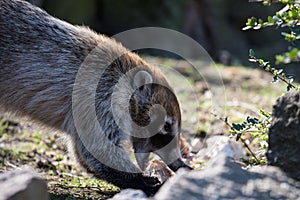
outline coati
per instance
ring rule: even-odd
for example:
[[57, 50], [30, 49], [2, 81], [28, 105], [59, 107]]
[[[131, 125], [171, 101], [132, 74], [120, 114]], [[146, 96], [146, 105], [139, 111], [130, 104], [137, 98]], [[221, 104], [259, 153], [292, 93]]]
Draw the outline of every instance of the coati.
[[[141, 189], [150, 195], [155, 193], [161, 185], [155, 177], [145, 176], [142, 172], [145, 168], [150, 151], [158, 154], [167, 165], [174, 171], [181, 167], [189, 168], [181, 159], [178, 143], [180, 137], [181, 115], [177, 99], [162, 73], [156, 68], [148, 64], [137, 55], [129, 51], [116, 41], [105, 36], [94, 32], [85, 27], [75, 26], [51, 16], [44, 11], [22, 0], [0, 0], [0, 105], [2, 110], [22, 116], [27, 116], [36, 121], [67, 133], [69, 145], [79, 163], [89, 172], [93, 173], [97, 177], [105, 180], [122, 188], [132, 188]], [[134, 164], [122, 146], [124, 140], [131, 141], [139, 167]], [[128, 87], [124, 94], [116, 86], [125, 75], [126, 84], [119, 84], [120, 88]], [[164, 108], [163, 114], [155, 116], [155, 105], [159, 105]], [[84, 63], [87, 63], [81, 77], [84, 77], [83, 82], [78, 82], [79, 72]], [[88, 117], [91, 110], [95, 112], [96, 120], [99, 125]], [[98, 80], [94, 89], [89, 80]], [[124, 114], [129, 111], [130, 120]], [[155, 134], [151, 133], [150, 129], [155, 130]], [[126, 97], [122, 100], [122, 95]]]

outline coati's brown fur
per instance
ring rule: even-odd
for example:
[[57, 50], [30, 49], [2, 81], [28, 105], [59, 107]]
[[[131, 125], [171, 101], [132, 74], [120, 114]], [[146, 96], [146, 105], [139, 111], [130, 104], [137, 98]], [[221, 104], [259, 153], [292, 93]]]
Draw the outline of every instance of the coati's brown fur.
[[[165, 161], [172, 170], [176, 170], [180, 167], [187, 167], [181, 159], [178, 141], [181, 123], [180, 109], [177, 99], [163, 75], [158, 69], [148, 64], [135, 54], [130, 52], [114, 40], [94, 32], [84, 27], [74, 26], [51, 16], [44, 11], [22, 0], [0, 0], [0, 105], [3, 110], [19, 115], [27, 116], [50, 127], [66, 132], [70, 138], [70, 144], [78, 162], [97, 177], [108, 181], [122, 188], [136, 188], [144, 190], [148, 194], [154, 194], [160, 185], [156, 178], [143, 175], [142, 171], [145, 167], [150, 152], [155, 152]], [[130, 115], [133, 122], [124, 121], [127, 131], [120, 129], [114, 117], [111, 103], [113, 90], [119, 79], [130, 71], [132, 80], [132, 93], [128, 100]], [[125, 131], [138, 132], [133, 127], [134, 123], [143, 127], [151, 122], [150, 115], [151, 107], [156, 104], [162, 105], [166, 112], [166, 116], [160, 120], [162, 126], [158, 127], [157, 134], [142, 139], [136, 135], [127, 135]], [[76, 77], [80, 68], [88, 56], [96, 47], [98, 56], [94, 65], [87, 69], [85, 76], [92, 79], [99, 70], [103, 73], [93, 94], [89, 84], [82, 84], [78, 90], [74, 89]], [[131, 140], [140, 168], [133, 164], [128, 154], [121, 146], [122, 140]], [[89, 115], [89, 104], [93, 100], [95, 104], [94, 107], [98, 121], [102, 130], [93, 125], [87, 116]], [[83, 129], [84, 134], [80, 136], [75, 121], [75, 115], [79, 117], [79, 124]], [[172, 142], [165, 151], [160, 149]], [[97, 157], [106, 158], [105, 163]], [[123, 102], [119, 105], [122, 111]], [[74, 93], [79, 95], [74, 99]], [[122, 116], [118, 116], [121, 122]]]

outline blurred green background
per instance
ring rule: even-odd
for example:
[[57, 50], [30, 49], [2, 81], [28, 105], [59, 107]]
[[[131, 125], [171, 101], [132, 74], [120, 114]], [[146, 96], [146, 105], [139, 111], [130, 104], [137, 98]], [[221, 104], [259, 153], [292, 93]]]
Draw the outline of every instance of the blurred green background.
[[254, 16], [266, 20], [268, 15], [273, 15], [280, 7], [280, 5], [274, 5], [266, 7], [259, 3], [249, 3], [248, 0], [153, 0], [149, 1], [131, 0], [38, 0], [28, 0], [32, 3], [44, 9], [53, 16], [67, 21], [73, 24], [84, 25], [90, 27], [98, 32], [111, 36], [122, 31], [138, 27], [150, 26], [170, 28], [179, 31], [188, 35], [200, 43], [209, 53], [216, 62], [220, 62], [224, 64], [236, 64], [251, 65], [247, 60], [248, 56], [248, 50], [251, 48], [255, 50], [256, 54], [265, 59], [273, 60], [274, 55], [286, 50], [288, 45], [284, 40], [280, 33], [283, 30], [277, 30], [273, 27], [257, 31], [242, 31], [248, 18]]

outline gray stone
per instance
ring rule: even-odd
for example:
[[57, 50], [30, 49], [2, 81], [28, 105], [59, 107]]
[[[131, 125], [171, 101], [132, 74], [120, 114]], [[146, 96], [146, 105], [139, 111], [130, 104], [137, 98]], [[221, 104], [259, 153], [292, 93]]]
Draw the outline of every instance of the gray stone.
[[115, 195], [113, 196], [115, 197], [108, 199], [111, 200], [144, 200], [148, 199], [146, 195], [143, 191], [139, 190], [131, 189], [125, 189], [123, 190], [119, 193]]
[[269, 145], [267, 155], [269, 165], [279, 166], [280, 168], [293, 178], [300, 181], [300, 92], [290, 92], [285, 95], [279, 98], [276, 104], [273, 109], [273, 117], [269, 131]]
[[300, 199], [300, 185], [287, 176], [278, 168], [270, 166], [263, 168], [256, 168], [249, 171], [243, 169], [231, 158], [222, 153], [209, 162], [204, 170], [196, 171], [189, 171], [189, 172], [182, 170], [166, 182], [154, 197], [157, 200], [189, 199], [190, 200], [207, 199], [211, 200], [218, 199]]
[[48, 197], [47, 186], [46, 182], [39, 177], [35, 172], [29, 169], [23, 169], [25, 170], [20, 170], [12, 171], [0, 174], [0, 200], [46, 200], [50, 197]]
[[225, 153], [228, 157], [231, 157], [238, 160], [243, 159], [247, 159], [246, 152], [245, 150], [239, 142], [236, 142], [234, 138], [230, 138], [227, 136], [212, 136], [205, 141], [206, 145], [206, 148], [203, 148], [196, 154], [194, 159], [198, 161], [202, 161], [206, 162], [213, 158], [219, 154], [221, 153]]

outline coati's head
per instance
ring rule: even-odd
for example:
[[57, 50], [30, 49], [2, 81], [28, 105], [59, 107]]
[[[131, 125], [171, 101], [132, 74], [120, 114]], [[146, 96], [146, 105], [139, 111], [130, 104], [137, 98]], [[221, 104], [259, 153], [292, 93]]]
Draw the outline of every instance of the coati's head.
[[185, 165], [181, 158], [179, 143], [181, 124], [181, 114], [178, 101], [174, 93], [163, 76], [152, 73], [145, 70], [142, 70], [135, 73], [133, 80], [133, 85], [135, 89], [130, 99], [130, 107], [129, 109], [131, 117], [134, 123], [143, 128], [141, 133], [135, 133], [132, 137], [133, 148], [134, 148], [137, 161], [142, 171], [146, 168], [150, 152], [152, 152], [160, 156], [165, 163], [174, 171], [178, 170], [181, 167], [189, 167]]

